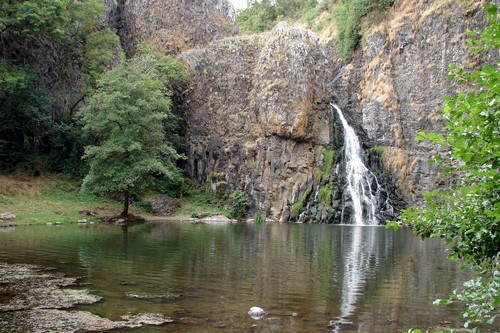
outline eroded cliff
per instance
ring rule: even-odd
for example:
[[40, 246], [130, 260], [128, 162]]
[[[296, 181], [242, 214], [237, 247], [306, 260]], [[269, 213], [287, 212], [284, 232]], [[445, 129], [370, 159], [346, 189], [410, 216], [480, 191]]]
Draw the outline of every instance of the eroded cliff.
[[436, 1], [417, 0], [396, 3], [381, 22], [366, 29], [361, 46], [356, 50], [351, 64], [341, 66], [334, 45], [321, 45], [312, 33], [280, 24], [271, 32], [256, 36], [239, 37], [215, 42], [202, 49], [183, 53], [181, 57], [192, 71], [188, 121], [189, 127], [188, 141], [190, 145], [189, 174], [200, 181], [210, 181], [213, 189], [223, 191], [243, 188], [254, 201], [256, 209], [284, 221], [297, 219], [297, 209], [302, 210], [305, 203], [316, 201], [322, 187], [330, 186], [327, 203], [331, 209], [316, 206], [313, 220], [338, 221], [338, 199], [345, 187], [341, 179], [317, 180], [324, 167], [324, 152], [329, 146], [338, 150], [333, 152], [336, 163], [341, 163], [341, 145], [335, 128], [338, 124], [328, 105], [332, 98], [342, 106], [348, 119], [361, 137], [367, 151], [366, 160], [378, 174], [382, 183], [396, 205], [422, 202], [422, 191], [437, 187], [445, 181], [438, 168], [428, 162], [436, 153], [445, 153], [431, 144], [413, 141], [418, 131], [439, 131], [443, 125], [441, 115], [443, 97], [454, 93], [458, 89], [447, 79], [449, 63], [472, 67], [489, 60], [471, 57], [466, 46], [467, 30], [482, 26], [482, 4], [471, 1]]
[[189, 165], [189, 175], [197, 180], [210, 182], [212, 189], [222, 193], [230, 190], [241, 189], [250, 195], [255, 209], [276, 219], [287, 221], [293, 204], [312, 186], [314, 170], [322, 167], [325, 149], [331, 143], [330, 108], [332, 70], [316, 35], [305, 30], [280, 24], [273, 31], [259, 35], [230, 38], [214, 42], [205, 48], [185, 52], [180, 56], [188, 65], [191, 72], [191, 84], [187, 99], [189, 112], [187, 116], [188, 130], [187, 140], [190, 146]]
[[445, 153], [436, 146], [425, 142], [417, 142], [413, 140], [419, 131], [440, 131], [443, 125], [442, 118], [443, 97], [452, 95], [457, 92], [458, 87], [448, 80], [448, 64], [464, 65], [469, 68], [491, 61], [495, 55], [490, 55], [490, 59], [473, 56], [468, 53], [466, 41], [467, 31], [479, 28], [483, 23], [482, 3], [471, 1], [434, 1], [417, 0], [396, 3], [389, 13], [387, 19], [367, 30], [362, 45], [356, 52], [352, 63], [344, 68], [343, 80], [338, 81], [335, 88], [340, 103], [346, 107], [360, 130], [365, 133], [365, 142], [380, 159], [379, 164], [390, 176], [400, 194], [410, 203], [419, 203], [422, 199], [422, 191], [437, 187], [445, 181], [436, 165], [430, 164], [429, 160], [437, 153]]
[[191, 48], [204, 46], [212, 41], [237, 34], [237, 29], [234, 23], [235, 13], [233, 6], [226, 0], [105, 0], [110, 11], [110, 22], [117, 30], [122, 40], [122, 46], [128, 57], [134, 54], [137, 43], [144, 41], [149, 41], [165, 52], [174, 54]]

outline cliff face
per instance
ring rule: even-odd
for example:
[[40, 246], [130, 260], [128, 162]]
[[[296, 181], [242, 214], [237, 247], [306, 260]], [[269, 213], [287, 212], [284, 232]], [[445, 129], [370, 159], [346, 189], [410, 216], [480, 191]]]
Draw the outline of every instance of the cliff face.
[[[321, 45], [314, 33], [280, 24], [267, 34], [222, 38], [235, 35], [234, 12], [225, 0], [109, 1], [111, 23], [118, 27], [126, 53], [132, 54], [137, 41], [150, 40], [161, 49], [178, 54], [190, 72], [189, 87], [182, 95], [187, 126], [186, 141], [189, 147], [187, 174], [200, 182], [208, 182], [213, 190], [222, 195], [239, 188], [250, 196], [253, 209], [281, 221], [295, 220], [301, 205], [310, 202], [312, 220], [338, 220], [343, 188], [340, 166], [342, 156], [339, 126], [329, 104], [333, 98], [343, 108], [346, 117], [356, 130], [368, 151], [366, 159], [375, 169], [393, 198], [401, 196], [408, 203], [420, 203], [421, 191], [441, 185], [442, 180], [438, 168], [427, 163], [434, 154], [441, 153], [434, 145], [413, 141], [418, 131], [439, 131], [441, 128], [442, 97], [453, 94], [457, 89], [447, 80], [448, 65], [455, 62], [469, 67], [488, 60], [470, 57], [466, 48], [466, 31], [482, 24], [480, 4], [470, 1], [415, 0], [398, 2], [390, 10], [386, 18], [366, 31], [361, 46], [356, 50], [352, 64], [342, 65], [334, 45]], [[325, 155], [333, 147], [333, 169], [340, 170], [339, 175], [324, 169]], [[320, 203], [320, 191], [326, 188], [327, 199]]]
[[378, 164], [385, 170], [401, 195], [410, 203], [420, 203], [422, 190], [428, 190], [438, 186], [444, 181], [435, 165], [429, 164], [429, 160], [437, 153], [444, 153], [435, 146], [425, 142], [417, 142], [413, 140], [419, 131], [439, 131], [444, 124], [441, 119], [443, 103], [443, 97], [453, 95], [459, 89], [447, 79], [449, 64], [464, 64], [468, 69], [489, 60], [470, 56], [467, 50], [466, 42], [467, 30], [476, 29], [484, 23], [480, 3], [453, 1], [421, 1], [399, 2], [391, 9], [388, 19], [367, 31], [361, 48], [357, 50], [352, 64], [343, 68], [343, 80], [337, 81], [335, 89], [340, 103], [345, 106], [356, 124], [365, 137], [365, 142], [379, 158]]
[[322, 168], [324, 149], [330, 142], [329, 105], [331, 93], [329, 83], [331, 79], [332, 71], [316, 36], [307, 31], [280, 24], [271, 32], [259, 35], [230, 38], [215, 42], [204, 48], [182, 53], [181, 57], [188, 65], [191, 72], [191, 84], [187, 99], [188, 109], [187, 122], [189, 126], [187, 140], [190, 146], [189, 171], [190, 176], [200, 181], [209, 181], [212, 189], [220, 193], [236, 189], [245, 190], [252, 198], [255, 209], [283, 221], [288, 220], [292, 206], [312, 184], [314, 168]]
[[122, 45], [127, 56], [133, 56], [137, 43], [144, 41], [149, 41], [165, 52], [175, 54], [182, 50], [203, 46], [215, 40], [234, 35], [238, 32], [234, 24], [235, 12], [231, 4], [226, 0], [105, 0], [111, 15], [111, 24], [116, 27], [122, 40]]
[[[473, 58], [467, 53], [466, 31], [481, 26], [482, 15], [480, 3], [417, 0], [409, 2], [397, 2], [384, 21], [368, 29], [352, 63], [342, 67], [334, 47], [320, 45], [312, 34], [302, 30], [279, 25], [271, 32], [259, 36], [241, 37], [216, 42], [203, 49], [183, 53], [182, 57], [192, 70], [192, 83], [189, 95], [188, 138], [191, 148], [189, 159], [189, 174], [201, 181], [210, 181], [213, 188], [220, 190], [245, 189], [255, 202], [257, 209], [285, 221], [290, 219], [292, 205], [304, 199], [311, 201], [315, 190], [324, 185], [314, 181], [313, 175], [323, 168], [323, 155], [327, 146], [341, 148], [334, 128], [337, 121], [328, 106], [331, 96], [342, 106], [348, 119], [356, 129], [368, 151], [367, 161], [376, 169], [393, 198], [400, 198], [409, 203], [420, 203], [422, 191], [437, 187], [444, 181], [435, 165], [429, 164], [429, 160], [440, 151], [434, 145], [413, 141], [418, 131], [439, 131], [442, 127], [441, 114], [443, 97], [453, 95], [457, 88], [447, 80], [449, 63], [464, 64], [469, 67], [488, 60]], [[332, 192], [332, 206], [336, 209], [336, 201], [343, 189], [342, 181], [337, 179]], [[326, 214], [320, 208], [319, 218], [337, 219], [331, 211]], [[339, 163], [340, 150], [333, 153]]]

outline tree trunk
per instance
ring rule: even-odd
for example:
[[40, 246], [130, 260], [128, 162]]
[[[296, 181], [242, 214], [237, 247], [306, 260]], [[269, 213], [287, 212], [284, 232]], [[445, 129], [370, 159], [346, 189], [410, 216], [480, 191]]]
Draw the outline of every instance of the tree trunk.
[[129, 191], [127, 188], [124, 193], [124, 209], [122, 213], [121, 212], [121, 216], [125, 216], [124, 217], [128, 216], [129, 212]]

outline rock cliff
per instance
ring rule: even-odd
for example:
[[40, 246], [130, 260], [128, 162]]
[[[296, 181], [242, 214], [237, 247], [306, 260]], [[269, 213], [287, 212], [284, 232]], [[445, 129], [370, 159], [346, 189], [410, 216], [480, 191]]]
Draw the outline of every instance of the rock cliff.
[[144, 41], [149, 41], [165, 52], [175, 54], [182, 50], [203, 46], [214, 40], [234, 35], [238, 32], [234, 23], [235, 13], [233, 6], [226, 0], [104, 0], [110, 11], [110, 22], [117, 30], [122, 40], [122, 46], [127, 56], [133, 56], [137, 43]]
[[373, 162], [387, 172], [400, 194], [410, 203], [420, 203], [422, 191], [434, 188], [444, 181], [435, 165], [429, 164], [429, 160], [436, 154], [445, 153], [435, 146], [425, 142], [415, 142], [414, 138], [419, 131], [440, 131], [443, 125], [441, 118], [443, 102], [443, 97], [453, 95], [459, 89], [447, 80], [449, 64], [463, 64], [468, 68], [493, 60], [495, 55], [491, 55], [491, 59], [481, 59], [470, 55], [467, 50], [466, 42], [467, 30], [477, 29], [484, 23], [481, 3], [471, 1], [435, 1], [418, 0], [414, 1], [396, 2], [387, 19], [366, 31], [362, 46], [356, 52], [352, 64], [343, 68], [342, 80], [337, 81], [335, 87], [339, 102], [346, 107], [361, 133], [365, 135], [365, 143], [380, 160]]
[[118, 28], [126, 52], [131, 55], [137, 42], [147, 39], [168, 53], [177, 53], [190, 73], [188, 87], [178, 99], [182, 101], [187, 126], [186, 141], [189, 147], [187, 174], [200, 182], [208, 182], [213, 190], [221, 196], [237, 189], [244, 190], [251, 198], [253, 210], [282, 221], [297, 220], [307, 206], [307, 221], [323, 221], [338, 222], [344, 184], [342, 180], [342, 143], [338, 120], [330, 106], [332, 98], [341, 106], [347, 119], [360, 135], [367, 153], [366, 160], [377, 174], [385, 188], [384, 199], [388, 194], [397, 204], [422, 202], [421, 191], [439, 186], [443, 181], [438, 168], [428, 163], [433, 154], [445, 153], [429, 143], [415, 143], [414, 138], [418, 130], [439, 131], [442, 126], [441, 118], [442, 98], [455, 92], [457, 88], [447, 80], [449, 63], [464, 64], [470, 68], [489, 60], [471, 57], [467, 52], [466, 31], [483, 25], [480, 4], [474, 1], [415, 0], [394, 3], [384, 20], [365, 29], [362, 45], [356, 50], [351, 64], [343, 65], [333, 44], [322, 45], [314, 34], [306, 30], [281, 23], [270, 32], [251, 36], [235, 36], [234, 11], [225, 0], [107, 1], [110, 12], [110, 22]]
[[324, 166], [324, 153], [329, 146], [338, 150], [333, 152], [335, 163], [341, 164], [338, 124], [328, 105], [332, 96], [345, 109], [346, 116], [361, 137], [368, 152], [366, 159], [378, 175], [393, 201], [400, 207], [406, 202], [420, 203], [422, 190], [435, 188], [445, 181], [436, 166], [428, 164], [433, 155], [444, 152], [430, 144], [413, 141], [418, 131], [439, 131], [443, 125], [441, 115], [443, 97], [455, 93], [457, 88], [448, 80], [448, 63], [464, 64], [470, 68], [489, 59], [472, 58], [466, 50], [466, 31], [483, 25], [481, 5], [475, 2], [414, 0], [410, 2], [399, 2], [392, 7], [385, 20], [366, 30], [364, 38], [350, 65], [341, 66], [334, 46], [319, 44], [316, 37], [309, 32], [280, 24], [271, 32], [257, 36], [239, 37], [217, 41], [204, 48], [183, 53], [181, 57], [192, 71], [191, 89], [188, 94], [189, 113], [187, 118], [189, 126], [188, 141], [190, 145], [189, 174], [200, 181], [210, 181], [214, 190], [244, 189], [254, 201], [256, 209], [284, 221], [297, 219], [297, 210], [307, 203], [317, 202], [323, 186], [331, 186], [326, 203], [332, 206], [329, 210], [316, 205], [313, 220], [338, 221], [338, 199], [344, 187], [342, 179], [316, 179]]
[[209, 181], [212, 189], [223, 193], [229, 190], [242, 189], [250, 195], [255, 209], [276, 219], [287, 221], [290, 215], [291, 207], [312, 186], [314, 170], [322, 167], [324, 151], [331, 140], [330, 111], [329, 104], [331, 97], [330, 83], [333, 72], [318, 39], [314, 34], [300, 28], [289, 27], [282, 22], [271, 32], [253, 36], [236, 37], [217, 41], [204, 48], [181, 53], [181, 57], [187, 64], [191, 73], [190, 91], [187, 96], [188, 112], [187, 116], [188, 130], [187, 140], [190, 146], [188, 175], [202, 182]]

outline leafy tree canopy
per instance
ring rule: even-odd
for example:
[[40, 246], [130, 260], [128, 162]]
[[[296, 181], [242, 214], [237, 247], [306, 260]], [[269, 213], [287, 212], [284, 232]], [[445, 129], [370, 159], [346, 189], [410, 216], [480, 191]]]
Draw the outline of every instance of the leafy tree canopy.
[[[63, 161], [69, 157], [65, 149], [61, 150], [54, 148], [78, 145], [78, 136], [73, 128], [68, 127], [72, 121], [70, 108], [83, 98], [76, 95], [75, 102], [60, 102], [74, 96], [60, 96], [57, 87], [71, 85], [81, 85], [83, 82], [75, 82], [81, 74], [88, 87], [92, 87], [100, 75], [106, 68], [116, 49], [119, 45], [117, 35], [107, 27], [105, 16], [105, 6], [98, 0], [0, 0], [0, 117], [3, 121], [0, 125], [0, 169], [6, 170], [26, 164], [28, 168], [35, 168], [34, 164], [42, 164], [50, 169], [46, 161], [55, 161], [54, 165], [58, 171], [65, 169]], [[62, 107], [65, 103], [70, 107]]]
[[[450, 78], [467, 88], [455, 96], [445, 99], [444, 118], [447, 122], [444, 128], [445, 134], [419, 132], [416, 140], [428, 140], [449, 149], [450, 154], [443, 156], [437, 155], [436, 160], [443, 165], [445, 171], [454, 182], [450, 187], [425, 193], [425, 207], [411, 207], [405, 211], [400, 218], [402, 223], [410, 226], [415, 232], [423, 237], [439, 237], [451, 245], [450, 256], [452, 260], [460, 259], [477, 270], [477, 278], [466, 283], [462, 292], [455, 291], [451, 299], [442, 303], [448, 303], [454, 299], [467, 302], [467, 309], [463, 314], [467, 321], [467, 325], [478, 322], [492, 322], [499, 313], [500, 299], [500, 240], [499, 236], [500, 206], [500, 122], [500, 63], [497, 56], [495, 66], [486, 66], [469, 74], [460, 67], [450, 66], [451, 71]], [[473, 52], [487, 51], [497, 55], [500, 42], [500, 29], [498, 11], [498, 5], [486, 5], [489, 25], [482, 31], [470, 33], [473, 38], [469, 44]], [[392, 221], [391, 225], [397, 228], [397, 224]]]
[[82, 110], [81, 117], [84, 132], [96, 142], [85, 147], [85, 159], [90, 163], [90, 170], [82, 185], [82, 190], [99, 193], [118, 192], [124, 193], [124, 216], [128, 215], [128, 198], [131, 191], [137, 192], [148, 186], [154, 176], [162, 175], [168, 178], [175, 177], [176, 161], [182, 157], [173, 148], [168, 136], [173, 134], [177, 120], [171, 111], [172, 100], [168, 97], [171, 85], [185, 76], [181, 64], [171, 58], [152, 54], [140, 54], [135, 58], [125, 62], [104, 74], [98, 81], [96, 91]]

